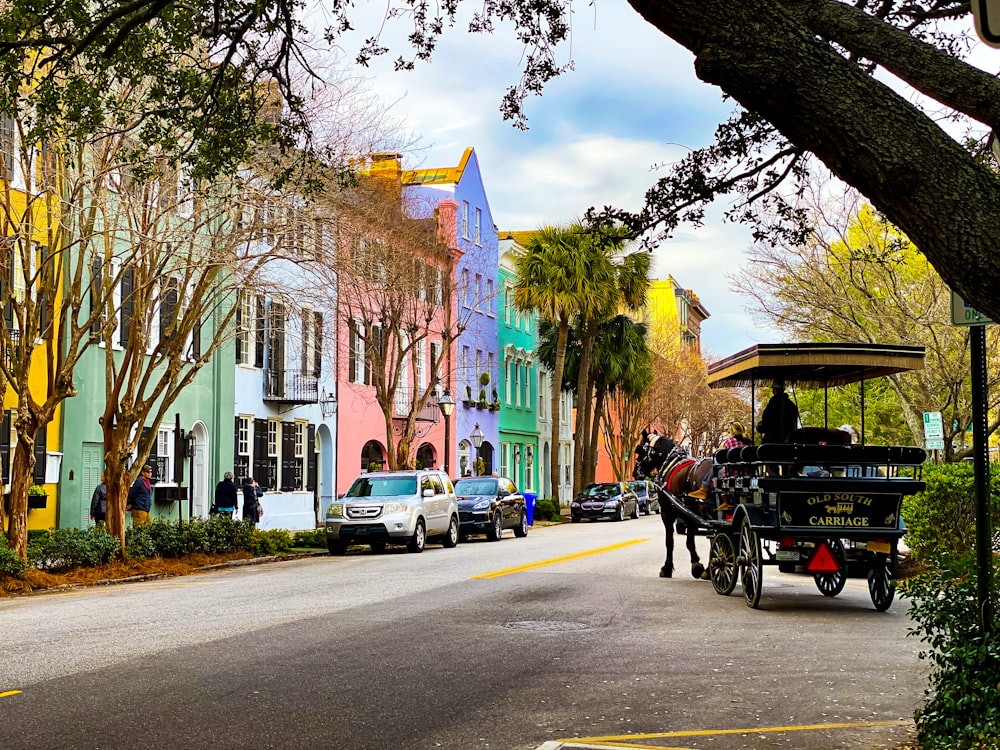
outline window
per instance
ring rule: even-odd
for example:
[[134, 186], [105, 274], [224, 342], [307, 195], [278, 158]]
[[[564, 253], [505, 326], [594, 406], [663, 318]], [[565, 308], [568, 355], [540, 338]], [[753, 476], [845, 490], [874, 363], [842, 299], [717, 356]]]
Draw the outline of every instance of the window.
[[482, 293], [482, 276], [478, 272], [475, 276], [475, 296], [474, 305], [476, 310], [481, 310], [481, 306], [483, 298]]
[[159, 483], [173, 483], [174, 479], [174, 458], [173, 443], [174, 431], [172, 427], [168, 428], [160, 427], [157, 432], [156, 449], [155, 447], [157, 470], [156, 475]]
[[528, 378], [530, 369], [527, 364], [522, 366], [521, 382], [523, 387], [523, 396], [520, 403], [527, 407], [531, 404], [530, 396], [530, 384]]
[[466, 200], [462, 202], [461, 225], [461, 236], [467, 240], [469, 237], [469, 204]]
[[278, 451], [279, 420], [273, 419], [269, 419], [267, 423], [267, 453], [268, 457], [277, 457]]
[[419, 394], [425, 392], [428, 386], [426, 352], [426, 343], [424, 340], [416, 341], [415, 347], [416, 363], [416, 386]]
[[236, 447], [238, 456], [250, 457], [251, 418], [248, 416], [239, 416], [237, 419], [237, 434]]
[[487, 352], [487, 371], [490, 375], [492, 388], [495, 393], [498, 386], [495, 364], [495, 356], [494, 352]]
[[251, 333], [254, 323], [254, 313], [253, 296], [245, 290], [240, 290], [236, 315], [236, 326], [237, 330], [236, 341], [236, 358], [237, 364], [251, 364], [252, 351], [251, 346]]
[[300, 420], [295, 422], [294, 449], [294, 454], [297, 459], [305, 459], [306, 428], [308, 423]]
[[510, 472], [510, 464], [509, 460], [510, 450], [510, 443], [502, 441], [500, 449], [500, 468], [499, 473], [503, 476], [508, 476]]
[[476, 207], [475, 212], [474, 236], [474, 240], [477, 245], [481, 244], [481, 209]]
[[512, 362], [512, 369], [514, 373], [515, 406], [522, 406], [522, 391], [521, 387], [522, 367], [516, 362]]
[[365, 382], [366, 365], [365, 346], [365, 341], [359, 331], [363, 331], [363, 324], [359, 321], [355, 321], [357, 330], [353, 326], [349, 331], [349, 366], [348, 379], [350, 383], [361, 384]]
[[436, 267], [435, 272], [434, 305], [440, 308], [443, 304], [443, 271], [440, 267]]
[[441, 361], [442, 343], [438, 341], [436, 342], [431, 342], [430, 349], [430, 364], [434, 381], [437, 382], [440, 380], [442, 363]]
[[503, 299], [504, 321], [509, 326], [511, 322], [513, 299], [513, 287], [505, 284], [504, 288]]
[[464, 307], [469, 308], [473, 307], [473, 290], [470, 283], [470, 275], [468, 269], [462, 269], [462, 279]]
[[507, 363], [506, 371], [505, 396], [505, 402], [509, 405], [513, 404], [512, 399], [515, 378], [515, 373], [516, 363], [512, 360]]
[[486, 313], [492, 317], [495, 316], [495, 304], [494, 283], [492, 279], [487, 279], [486, 294]]

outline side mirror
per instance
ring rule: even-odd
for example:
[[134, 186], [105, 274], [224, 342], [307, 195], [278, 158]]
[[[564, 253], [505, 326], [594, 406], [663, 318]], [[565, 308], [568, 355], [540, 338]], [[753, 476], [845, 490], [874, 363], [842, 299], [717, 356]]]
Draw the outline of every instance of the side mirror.
[[425, 497], [433, 497], [435, 493], [433, 489], [429, 488], [426, 488], [422, 490], [422, 496]]

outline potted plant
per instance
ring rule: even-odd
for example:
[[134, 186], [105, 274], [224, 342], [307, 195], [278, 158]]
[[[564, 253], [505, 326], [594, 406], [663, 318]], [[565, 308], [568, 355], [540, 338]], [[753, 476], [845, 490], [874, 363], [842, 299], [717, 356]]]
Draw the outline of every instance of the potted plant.
[[483, 409], [487, 408], [486, 391], [486, 386], [488, 386], [490, 381], [490, 374], [484, 371], [479, 377], [479, 381], [482, 387], [479, 392], [479, 396], [477, 404], [477, 409]]
[[499, 411], [500, 407], [500, 402], [497, 390], [493, 388], [492, 393], [492, 401], [489, 407], [490, 412], [495, 412]]
[[27, 508], [42, 508], [46, 507], [47, 501], [47, 494], [44, 488], [38, 484], [30, 483], [28, 489]]
[[470, 385], [465, 385], [465, 398], [463, 401], [463, 405], [470, 408], [476, 404], [472, 397], [472, 390]]

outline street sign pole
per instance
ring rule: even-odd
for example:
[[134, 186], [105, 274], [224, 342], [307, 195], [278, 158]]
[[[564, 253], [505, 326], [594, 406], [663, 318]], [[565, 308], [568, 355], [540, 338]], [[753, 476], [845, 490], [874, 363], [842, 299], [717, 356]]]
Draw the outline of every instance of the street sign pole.
[[977, 325], [970, 330], [971, 342], [971, 360], [973, 429], [976, 519], [976, 541], [978, 573], [978, 594], [980, 625], [984, 634], [991, 633], [993, 620], [993, 607], [991, 597], [992, 557], [992, 538], [989, 507], [989, 457], [988, 434], [986, 345], [985, 326]]

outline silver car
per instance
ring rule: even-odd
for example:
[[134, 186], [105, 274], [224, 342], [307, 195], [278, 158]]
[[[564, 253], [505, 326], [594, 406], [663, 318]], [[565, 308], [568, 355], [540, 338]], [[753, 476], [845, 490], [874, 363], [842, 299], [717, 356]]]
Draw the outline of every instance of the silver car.
[[327, 507], [325, 524], [328, 549], [332, 555], [344, 555], [350, 544], [367, 544], [376, 552], [384, 550], [387, 544], [406, 545], [411, 552], [422, 552], [428, 539], [439, 538], [444, 547], [456, 547], [459, 537], [459, 517], [456, 497], [451, 480], [443, 471], [426, 469], [403, 471], [366, 473], [358, 477], [346, 493]]

